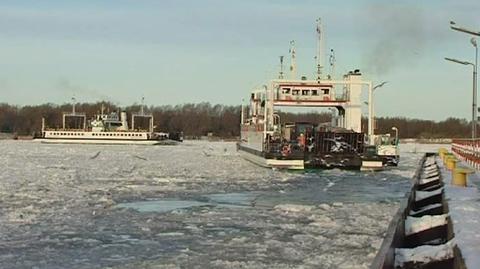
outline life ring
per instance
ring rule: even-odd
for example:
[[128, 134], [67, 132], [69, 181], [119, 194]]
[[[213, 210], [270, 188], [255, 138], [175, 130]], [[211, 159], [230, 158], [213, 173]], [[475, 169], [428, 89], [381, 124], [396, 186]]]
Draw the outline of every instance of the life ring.
[[281, 152], [282, 156], [287, 156], [291, 154], [291, 148], [289, 144], [288, 145], [284, 145], [282, 148]]

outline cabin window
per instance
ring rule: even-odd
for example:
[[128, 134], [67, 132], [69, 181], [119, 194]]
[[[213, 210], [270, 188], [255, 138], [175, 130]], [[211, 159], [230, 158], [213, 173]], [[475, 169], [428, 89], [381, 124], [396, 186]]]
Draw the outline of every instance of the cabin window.
[[299, 95], [300, 91], [301, 90], [292, 90], [292, 95]]
[[304, 96], [308, 96], [309, 94], [309, 90], [302, 90], [302, 95]]
[[318, 96], [318, 90], [312, 90], [312, 96]]
[[328, 88], [325, 88], [321, 89], [324, 95], [325, 93], [325, 95], [329, 94], [329, 89]]
[[282, 94], [290, 94], [291, 89], [289, 88], [282, 88]]

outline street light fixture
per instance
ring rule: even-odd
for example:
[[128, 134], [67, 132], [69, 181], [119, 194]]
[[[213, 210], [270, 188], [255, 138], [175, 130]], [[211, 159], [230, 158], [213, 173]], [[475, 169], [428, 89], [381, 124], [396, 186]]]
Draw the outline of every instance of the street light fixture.
[[455, 59], [447, 57], [443, 58], [448, 61], [449, 61], [465, 65], [470, 65], [474, 66], [474, 64], [466, 61], [462, 61]]
[[454, 30], [470, 34], [478, 36], [480, 36], [480, 32], [467, 29], [463, 27], [457, 26], [455, 22], [454, 21], [450, 21], [450, 27], [453, 31]]
[[[477, 97], [477, 82], [476, 84], [477, 78], [477, 65], [467, 61], [461, 61], [456, 59], [444, 57], [445, 60], [464, 65], [471, 65], [473, 68], [473, 87], [472, 108], [472, 139], [476, 139], [476, 135], [477, 109], [476, 110], [477, 105], [476, 103]], [[478, 55], [478, 51], [476, 46], [476, 55]], [[476, 45], [476, 42], [472, 41], [473, 42], [471, 43]]]

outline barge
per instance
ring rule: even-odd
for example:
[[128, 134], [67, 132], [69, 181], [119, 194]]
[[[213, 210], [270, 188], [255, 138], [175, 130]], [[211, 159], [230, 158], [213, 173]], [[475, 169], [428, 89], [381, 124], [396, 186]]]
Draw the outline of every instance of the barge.
[[[373, 121], [372, 82], [363, 80], [359, 69], [346, 73], [341, 80], [332, 80], [333, 72], [323, 79], [321, 71], [323, 67], [320, 60], [320, 51], [317, 56], [317, 79], [307, 79], [304, 75], [298, 80], [296, 76], [295, 51], [294, 42], [291, 42], [290, 52], [291, 56], [290, 74], [287, 78], [283, 71], [283, 57], [280, 57], [280, 70], [278, 78], [260, 87], [256, 88], [251, 92], [248, 109], [242, 105], [241, 118], [241, 131], [240, 140], [237, 144], [238, 153], [248, 160], [264, 167], [295, 169], [318, 168], [333, 168], [371, 170], [380, 170], [387, 166], [399, 164], [398, 136], [395, 141], [388, 135], [375, 135]], [[329, 108], [333, 111], [331, 124], [326, 126], [316, 122], [286, 122], [282, 117], [281, 108], [293, 108], [291, 107], [316, 109], [321, 108]], [[369, 102], [368, 133], [362, 132], [362, 92], [368, 88]], [[320, 21], [316, 28], [319, 35], [319, 44], [321, 44], [321, 26]]]

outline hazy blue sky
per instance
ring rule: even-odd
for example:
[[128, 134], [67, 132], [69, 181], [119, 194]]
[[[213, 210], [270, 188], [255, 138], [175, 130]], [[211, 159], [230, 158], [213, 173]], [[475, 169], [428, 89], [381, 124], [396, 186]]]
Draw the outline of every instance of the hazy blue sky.
[[278, 55], [288, 55], [289, 40], [296, 39], [299, 73], [309, 76], [314, 72], [315, 37], [315, 18], [322, 17], [326, 35], [326, 47], [336, 49], [337, 73], [359, 68], [366, 77], [374, 82], [389, 81], [387, 85], [376, 93], [376, 113], [382, 116], [402, 116], [440, 120], [450, 116], [470, 118], [472, 68], [445, 62], [442, 57], [448, 56], [473, 61], [474, 50], [469, 41], [470, 36], [449, 30], [450, 20], [480, 31], [480, 1], [285, 1], [229, 1], [225, 0], [187, 1], [174, 0], [150, 1], [104, 1], [0, 0], [0, 101], [18, 104], [61, 103], [68, 102], [73, 94], [81, 101], [109, 100], [122, 105], [138, 102], [144, 94], [148, 104], [176, 104], [190, 102], [208, 101], [213, 103], [238, 104], [251, 88], [275, 76], [278, 68]]

